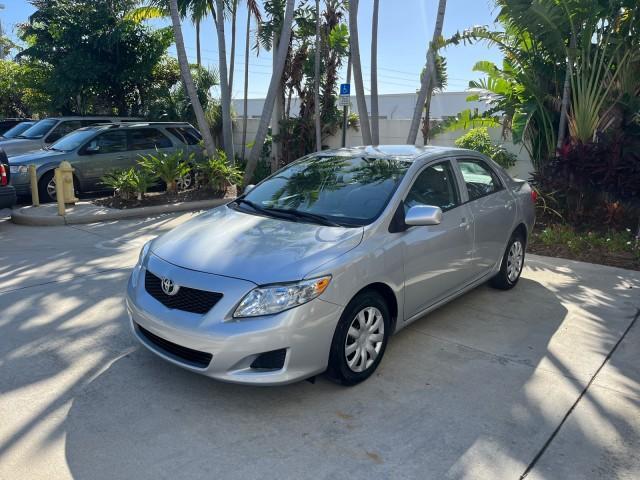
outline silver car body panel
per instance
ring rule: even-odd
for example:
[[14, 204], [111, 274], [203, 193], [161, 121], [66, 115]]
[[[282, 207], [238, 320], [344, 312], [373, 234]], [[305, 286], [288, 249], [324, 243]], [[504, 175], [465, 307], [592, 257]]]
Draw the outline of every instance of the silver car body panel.
[[[530, 186], [525, 182], [512, 179], [503, 169], [478, 153], [464, 150], [429, 147], [392, 146], [343, 149], [322, 153], [332, 155], [389, 156], [411, 158], [412, 163], [393, 196], [379, 217], [368, 226], [355, 228], [329, 227], [270, 218], [237, 211], [227, 204], [201, 215], [153, 241], [146, 259], [134, 269], [129, 283], [127, 301], [135, 335], [147, 348], [178, 365], [195, 370], [148, 342], [137, 329], [136, 324], [167, 340], [214, 355], [210, 365], [199, 372], [224, 381], [270, 385], [287, 383], [305, 378], [326, 370], [332, 337], [341, 314], [351, 299], [364, 288], [376, 288], [387, 295], [394, 313], [394, 330], [398, 331], [430, 311], [484, 282], [499, 270], [506, 245], [514, 230], [522, 225], [527, 233], [533, 228], [535, 215]], [[447, 160], [453, 166], [460, 193], [460, 205], [444, 212], [441, 225], [412, 227], [396, 233], [390, 232], [394, 217], [419, 173], [427, 166]], [[281, 313], [248, 319], [234, 319], [232, 315], [238, 303], [254, 286], [319, 277], [331, 274], [332, 280], [322, 295], [308, 303]], [[141, 276], [147, 266], [155, 275], [168, 275], [179, 284], [223, 293], [224, 299], [203, 316], [168, 309], [146, 293]], [[457, 158], [472, 158], [483, 161], [500, 177], [504, 188], [479, 200], [470, 201], [457, 163]], [[286, 362], [281, 370], [264, 372], [249, 368], [251, 361], [260, 353], [280, 348], [287, 349]]]

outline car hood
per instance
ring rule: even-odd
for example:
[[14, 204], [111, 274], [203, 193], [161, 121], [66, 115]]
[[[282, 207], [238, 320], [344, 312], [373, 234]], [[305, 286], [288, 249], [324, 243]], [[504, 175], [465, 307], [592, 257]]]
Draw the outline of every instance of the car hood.
[[42, 145], [40, 140], [24, 139], [8, 139], [0, 141], [0, 148], [2, 148], [9, 157], [10, 157], [35, 150], [40, 149]]
[[356, 247], [362, 240], [363, 228], [330, 227], [307, 223], [289, 221], [265, 217], [237, 211], [225, 205], [198, 216], [155, 240], [151, 247], [151, 252], [165, 261], [184, 268], [251, 281], [258, 285], [299, 280], [316, 268]]
[[[56, 151], [50, 150], [39, 149], [34, 151], [13, 156], [9, 157], [9, 162], [11, 165], [32, 164], [39, 164], [47, 162], [54, 159], [59, 156], [64, 156], [64, 153]], [[0, 148], [3, 148], [1, 144], [0, 143]]]

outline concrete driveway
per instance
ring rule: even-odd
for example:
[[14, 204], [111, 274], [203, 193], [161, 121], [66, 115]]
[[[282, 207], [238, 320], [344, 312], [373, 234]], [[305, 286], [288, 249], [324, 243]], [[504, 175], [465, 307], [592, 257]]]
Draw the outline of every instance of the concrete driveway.
[[0, 479], [321, 478], [519, 479], [526, 471], [530, 479], [640, 478], [640, 325], [640, 274], [628, 271], [530, 255], [521, 283], [509, 293], [481, 287], [419, 321], [393, 338], [377, 375], [355, 388], [341, 388], [321, 378], [284, 387], [256, 388], [222, 384], [166, 364], [136, 344], [129, 332], [122, 298], [127, 275], [145, 241], [187, 219], [191, 214], [75, 227], [21, 227], [0, 221]]

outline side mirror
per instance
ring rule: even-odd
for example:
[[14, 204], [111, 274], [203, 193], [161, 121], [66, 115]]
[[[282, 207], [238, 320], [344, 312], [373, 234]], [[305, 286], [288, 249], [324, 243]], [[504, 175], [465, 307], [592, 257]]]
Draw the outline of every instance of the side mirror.
[[255, 184], [250, 184], [246, 186], [243, 193], [246, 194], [250, 192], [254, 187], [255, 189]]
[[422, 226], [437, 225], [441, 223], [442, 217], [442, 212], [441, 208], [434, 206], [417, 205], [410, 208], [405, 215], [405, 223], [410, 226]]

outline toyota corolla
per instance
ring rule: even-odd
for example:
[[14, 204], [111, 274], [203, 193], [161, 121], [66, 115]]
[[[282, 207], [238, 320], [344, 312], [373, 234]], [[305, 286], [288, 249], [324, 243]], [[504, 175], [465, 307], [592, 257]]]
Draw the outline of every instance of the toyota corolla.
[[381, 146], [333, 150], [310, 155], [286, 166], [233, 201], [198, 216], [144, 246], [128, 283], [127, 305], [134, 334], [145, 347], [169, 362], [219, 380], [249, 384], [273, 385], [294, 382], [325, 372], [330, 378], [347, 386], [366, 380], [380, 364], [390, 336], [431, 311], [485, 282], [499, 289], [514, 288], [522, 272], [528, 235], [533, 227], [535, 194], [526, 182], [512, 179], [501, 167], [475, 151], [432, 147]]

